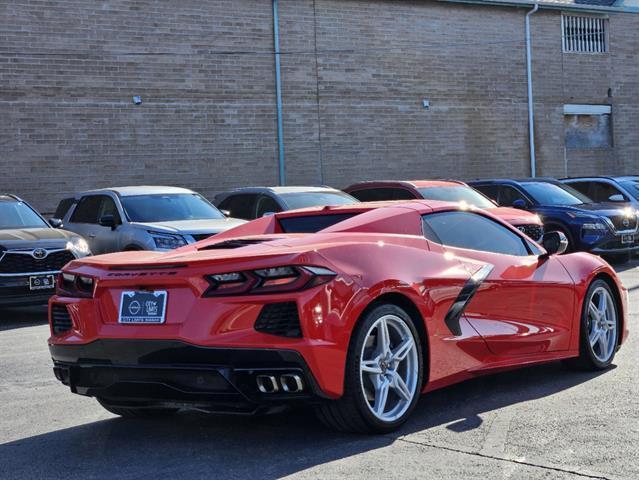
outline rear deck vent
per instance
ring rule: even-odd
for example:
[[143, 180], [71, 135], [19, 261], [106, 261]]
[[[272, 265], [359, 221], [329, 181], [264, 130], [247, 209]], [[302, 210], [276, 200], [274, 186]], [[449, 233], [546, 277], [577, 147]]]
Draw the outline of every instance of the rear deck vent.
[[252, 245], [264, 243], [270, 241], [278, 240], [278, 238], [262, 238], [258, 239], [233, 239], [205, 246], [199, 249], [201, 251], [205, 250], [226, 249], [232, 249], [239, 248]]
[[296, 302], [284, 302], [279, 303], [268, 304], [264, 306], [255, 324], [255, 330], [264, 333], [280, 336], [295, 338], [302, 338], [301, 326]]
[[72, 328], [72, 321], [69, 313], [65, 304], [53, 304], [51, 314], [52, 326], [54, 334], [61, 334], [71, 330]]
[[215, 233], [206, 233], [204, 234], [193, 234], [191, 235], [196, 241], [197, 242], [208, 239], [209, 238], [215, 235]]

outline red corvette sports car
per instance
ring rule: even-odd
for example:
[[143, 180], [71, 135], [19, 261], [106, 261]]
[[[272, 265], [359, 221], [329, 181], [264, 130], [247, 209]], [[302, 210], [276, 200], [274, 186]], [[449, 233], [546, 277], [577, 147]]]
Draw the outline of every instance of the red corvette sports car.
[[125, 416], [164, 416], [183, 409], [236, 413], [275, 411], [295, 402], [310, 403], [325, 423], [342, 431], [387, 432], [403, 424], [414, 408], [420, 394], [480, 375], [559, 359], [578, 368], [603, 369], [610, 365], [616, 352], [627, 336], [627, 292], [608, 263], [587, 253], [562, 255], [562, 235], [552, 231], [544, 235], [543, 247], [488, 212], [437, 201], [417, 200], [409, 202], [378, 205], [316, 208], [261, 218], [209, 239], [171, 252], [129, 252], [86, 258], [68, 263], [59, 278], [57, 295], [50, 300], [51, 336], [49, 342], [56, 377], [75, 393], [95, 397], [108, 411]]

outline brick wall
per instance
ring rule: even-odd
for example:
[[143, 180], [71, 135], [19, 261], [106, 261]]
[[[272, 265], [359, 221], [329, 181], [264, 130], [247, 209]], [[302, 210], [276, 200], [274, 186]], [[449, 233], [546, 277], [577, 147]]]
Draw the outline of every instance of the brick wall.
[[[74, 191], [117, 184], [170, 184], [191, 187], [210, 197], [219, 190], [241, 185], [277, 183], [277, 149], [271, 1], [265, 0], [145, 0], [86, 2], [82, 0], [36, 1], [19, 0], [0, 3], [0, 168], [0, 189], [17, 193], [50, 212], [60, 197]], [[362, 179], [399, 178], [517, 176], [528, 175], [528, 138], [524, 30], [525, 9], [476, 6], [423, 1], [347, 0], [280, 0], [284, 128], [288, 184], [323, 183], [340, 187]], [[610, 17], [610, 53], [605, 55], [562, 54], [559, 11], [541, 11], [532, 18], [539, 174], [636, 173], [639, 149], [639, 71], [637, 30], [639, 15], [615, 15]], [[610, 103], [613, 109], [614, 149], [598, 151], [564, 150], [563, 103]], [[143, 105], [133, 105], [132, 95], [141, 95]], [[421, 105], [426, 97], [432, 105], [428, 112]]]

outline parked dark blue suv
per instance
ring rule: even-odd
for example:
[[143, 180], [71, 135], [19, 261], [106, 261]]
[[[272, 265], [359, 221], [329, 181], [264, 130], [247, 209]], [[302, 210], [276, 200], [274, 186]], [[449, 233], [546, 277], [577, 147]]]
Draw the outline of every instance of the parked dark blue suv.
[[502, 179], [473, 181], [469, 184], [497, 202], [501, 206], [508, 206], [532, 211], [541, 216], [546, 231], [558, 230], [565, 234], [569, 242], [568, 251], [580, 250], [607, 255], [622, 256], [639, 249], [639, 240], [637, 211], [632, 205], [625, 203], [595, 203], [590, 198], [569, 186], [556, 180], [535, 178], [518, 180]]

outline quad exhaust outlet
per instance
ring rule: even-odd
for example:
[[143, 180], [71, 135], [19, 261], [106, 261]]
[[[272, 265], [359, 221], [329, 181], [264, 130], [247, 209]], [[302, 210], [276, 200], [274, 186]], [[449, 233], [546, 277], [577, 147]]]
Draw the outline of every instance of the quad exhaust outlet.
[[288, 393], [298, 393], [304, 391], [304, 384], [302, 378], [296, 374], [283, 374], [278, 377], [271, 375], [260, 375], [256, 376], [256, 382], [258, 390], [262, 393], [267, 394], [277, 393], [281, 391]]

